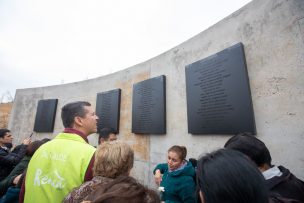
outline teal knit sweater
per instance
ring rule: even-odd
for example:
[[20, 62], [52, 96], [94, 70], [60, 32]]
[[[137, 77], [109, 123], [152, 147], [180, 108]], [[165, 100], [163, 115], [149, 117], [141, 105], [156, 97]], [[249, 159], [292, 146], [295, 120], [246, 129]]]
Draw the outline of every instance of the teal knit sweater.
[[169, 173], [168, 164], [165, 163], [157, 165], [153, 172], [155, 175], [155, 172], [158, 168], [160, 171], [162, 175], [163, 173], [161, 185], [159, 186], [164, 187], [165, 192], [162, 192], [162, 196], [161, 199], [167, 203], [179, 203], [177, 202], [186, 203], [194, 203], [196, 202], [195, 193], [195, 187], [196, 189], [195, 180], [195, 171], [191, 163], [187, 161], [187, 165], [182, 169], [170, 172]]

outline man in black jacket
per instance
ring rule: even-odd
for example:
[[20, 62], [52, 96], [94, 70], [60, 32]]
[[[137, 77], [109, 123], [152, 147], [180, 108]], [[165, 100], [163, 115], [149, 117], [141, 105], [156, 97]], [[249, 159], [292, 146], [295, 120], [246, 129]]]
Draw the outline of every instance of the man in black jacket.
[[229, 139], [224, 146], [226, 148], [236, 150], [241, 152], [248, 156], [258, 167], [261, 172], [266, 180], [266, 186], [268, 187], [271, 197], [287, 199], [294, 200], [298, 200], [290, 202], [304, 202], [304, 182], [292, 174], [289, 170], [282, 166], [276, 166], [271, 163], [272, 159], [269, 151], [265, 144], [260, 140], [253, 136], [247, 133], [243, 133], [234, 136]]
[[8, 129], [0, 129], [0, 181], [4, 179], [20, 161], [24, 156], [26, 151], [27, 146], [30, 142], [30, 139], [26, 139], [24, 140], [22, 145], [18, 146], [18, 151], [14, 152], [10, 152], [10, 150], [7, 146], [7, 145], [12, 144], [13, 137]]

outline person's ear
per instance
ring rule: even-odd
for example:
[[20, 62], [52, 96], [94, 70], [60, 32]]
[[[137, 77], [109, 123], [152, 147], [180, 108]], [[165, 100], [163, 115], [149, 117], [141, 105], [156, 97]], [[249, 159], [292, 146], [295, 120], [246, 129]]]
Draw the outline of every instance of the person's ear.
[[82, 118], [78, 116], [74, 117], [74, 123], [79, 126], [82, 126], [83, 125]]
[[258, 169], [262, 172], [263, 172], [269, 169], [270, 168], [272, 168], [266, 163], [265, 163], [260, 166], [258, 166]]
[[102, 144], [105, 140], [102, 136], [99, 140], [99, 143]]

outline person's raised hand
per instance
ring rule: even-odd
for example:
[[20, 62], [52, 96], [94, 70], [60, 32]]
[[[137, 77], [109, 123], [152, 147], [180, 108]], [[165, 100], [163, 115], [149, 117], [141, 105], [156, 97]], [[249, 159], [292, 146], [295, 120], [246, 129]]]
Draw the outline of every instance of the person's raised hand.
[[23, 140], [22, 144], [27, 145], [29, 145], [31, 143], [31, 139], [29, 138], [27, 138]]
[[155, 183], [159, 186], [162, 180], [162, 175], [160, 171], [161, 170], [156, 170], [155, 173], [154, 177]]

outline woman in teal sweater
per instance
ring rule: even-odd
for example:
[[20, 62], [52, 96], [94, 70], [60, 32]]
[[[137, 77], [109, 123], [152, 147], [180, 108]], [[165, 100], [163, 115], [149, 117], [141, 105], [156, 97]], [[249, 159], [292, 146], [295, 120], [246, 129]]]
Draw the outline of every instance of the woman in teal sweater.
[[162, 201], [165, 201], [167, 203], [179, 202], [186, 203], [196, 203], [195, 192], [196, 187], [195, 182], [195, 170], [191, 163], [185, 160], [187, 153], [187, 149], [183, 146], [179, 146], [175, 145], [168, 150], [168, 154], [167, 163], [158, 164], [154, 170], [154, 175], [155, 181], [162, 191]]

